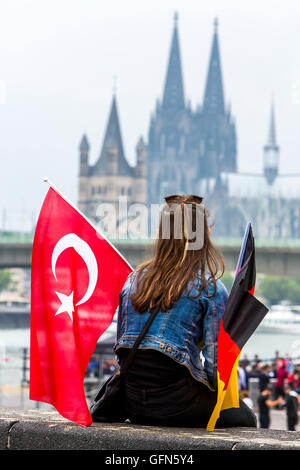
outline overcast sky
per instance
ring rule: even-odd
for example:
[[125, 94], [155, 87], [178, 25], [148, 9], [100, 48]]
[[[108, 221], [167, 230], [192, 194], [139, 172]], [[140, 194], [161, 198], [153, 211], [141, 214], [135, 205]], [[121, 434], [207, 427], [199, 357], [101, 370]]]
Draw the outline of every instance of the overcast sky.
[[3, 209], [17, 215], [39, 210], [47, 189], [41, 178], [46, 175], [68, 196], [76, 203], [77, 197], [78, 147], [83, 132], [87, 134], [91, 147], [91, 163], [95, 162], [99, 154], [110, 107], [115, 76], [123, 140], [127, 158], [132, 165], [135, 159], [135, 146], [141, 133], [147, 139], [150, 114], [155, 108], [156, 99], [161, 97], [166, 72], [175, 10], [179, 15], [179, 33], [186, 99], [190, 99], [193, 107], [202, 102], [212, 38], [214, 17], [218, 17], [221, 59], [226, 102], [231, 104], [232, 113], [236, 120], [238, 143], [238, 165], [240, 171], [262, 172], [262, 147], [266, 143], [272, 94], [274, 98], [278, 142], [281, 148], [280, 171], [284, 173], [300, 172], [300, 0], [253, 0], [247, 3], [236, 0], [211, 0], [207, 3], [196, 0], [46, 0], [0, 0], [0, 7], [0, 229]]

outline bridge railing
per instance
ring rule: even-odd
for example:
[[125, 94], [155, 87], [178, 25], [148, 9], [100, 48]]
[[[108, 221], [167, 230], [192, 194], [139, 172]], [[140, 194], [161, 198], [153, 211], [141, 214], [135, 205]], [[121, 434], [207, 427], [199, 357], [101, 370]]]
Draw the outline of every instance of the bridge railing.
[[[270, 247], [295, 248], [300, 247], [300, 239], [292, 238], [294, 239], [286, 238], [271, 238], [265, 239], [259, 238], [255, 238], [255, 243], [256, 247]], [[0, 243], [6, 244], [7, 243], [21, 243], [19, 244], [28, 243], [33, 243], [34, 231], [30, 232], [21, 232], [1, 231], [0, 229]], [[111, 242], [116, 245], [135, 245], [140, 246], [153, 244], [155, 239], [148, 237], [150, 238], [118, 238], [116, 239], [110, 238]], [[223, 247], [240, 247], [242, 243], [242, 237], [233, 238], [231, 237], [212, 237], [213, 242], [218, 246]]]

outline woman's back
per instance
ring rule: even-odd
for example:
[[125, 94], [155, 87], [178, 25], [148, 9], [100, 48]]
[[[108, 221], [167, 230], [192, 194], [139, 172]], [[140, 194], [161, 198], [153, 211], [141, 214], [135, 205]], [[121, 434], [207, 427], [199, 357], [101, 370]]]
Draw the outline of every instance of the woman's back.
[[[211, 283], [206, 291], [202, 290], [201, 295], [197, 295], [198, 289], [197, 282], [183, 293], [171, 309], [164, 312], [158, 311], [153, 322], [140, 345], [140, 349], [151, 349], [161, 353], [187, 368], [193, 378], [213, 389], [216, 383], [216, 346], [220, 320], [223, 314], [228, 296], [227, 290], [222, 282], [218, 279], [216, 291], [212, 296], [214, 288]], [[121, 348], [131, 348], [136, 340], [151, 312], [140, 313], [136, 312], [132, 305], [131, 298], [131, 293], [135, 289], [137, 280], [137, 273], [133, 272], [128, 278], [120, 294], [120, 300], [118, 320], [117, 339], [115, 350], [116, 354]], [[204, 365], [200, 359], [200, 350], [202, 350]], [[207, 272], [206, 276], [207, 282], [209, 277]]]
[[[209, 235], [210, 230], [201, 197], [174, 195], [166, 198], [166, 204], [162, 211], [157, 239], [154, 248], [153, 258], [136, 269], [128, 278], [120, 294], [117, 335], [117, 341], [114, 349], [119, 358], [121, 370], [130, 351], [141, 332], [151, 312], [155, 317], [138, 348], [124, 378], [124, 405], [127, 415], [133, 423], [147, 424], [205, 426], [215, 405], [217, 396], [217, 344], [220, 321], [224, 312], [228, 296], [227, 290], [219, 279], [224, 271], [224, 263], [221, 255], [211, 242]], [[226, 425], [234, 420], [235, 425], [255, 426], [255, 418], [252, 414], [249, 419], [248, 410], [245, 417], [241, 411], [236, 417], [236, 412], [231, 413], [225, 422], [219, 419], [219, 423]]]

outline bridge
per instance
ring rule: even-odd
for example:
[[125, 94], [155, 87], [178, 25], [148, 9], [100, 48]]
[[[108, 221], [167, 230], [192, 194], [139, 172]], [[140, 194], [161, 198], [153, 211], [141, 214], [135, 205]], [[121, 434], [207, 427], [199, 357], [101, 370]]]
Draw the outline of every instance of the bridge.
[[[266, 246], [258, 244], [256, 247], [256, 265], [257, 273], [262, 274], [270, 274], [279, 276], [294, 277], [300, 278], [300, 246], [286, 246], [280, 245]], [[27, 268], [31, 268], [32, 241], [16, 242], [0, 242], [0, 268], [13, 268], [18, 267]], [[153, 240], [120, 240], [112, 241], [114, 245], [132, 266], [135, 267], [140, 263], [151, 258], [153, 250]], [[227, 244], [223, 239], [222, 242], [216, 242], [224, 257], [227, 271], [235, 271], [236, 266], [240, 249], [240, 243], [232, 244]]]

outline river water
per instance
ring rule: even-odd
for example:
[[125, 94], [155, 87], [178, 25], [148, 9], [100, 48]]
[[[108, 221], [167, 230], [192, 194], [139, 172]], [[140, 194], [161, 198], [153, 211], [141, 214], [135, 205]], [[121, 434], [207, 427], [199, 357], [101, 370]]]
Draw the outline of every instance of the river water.
[[255, 332], [243, 348], [241, 358], [246, 353], [249, 359], [253, 359], [255, 354], [256, 354], [262, 359], [268, 360], [274, 358], [276, 350], [278, 351], [282, 357], [288, 354], [294, 359], [299, 358], [300, 360], [300, 333], [294, 334], [290, 333], [290, 334], [283, 333], [277, 334]]

